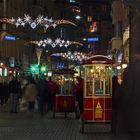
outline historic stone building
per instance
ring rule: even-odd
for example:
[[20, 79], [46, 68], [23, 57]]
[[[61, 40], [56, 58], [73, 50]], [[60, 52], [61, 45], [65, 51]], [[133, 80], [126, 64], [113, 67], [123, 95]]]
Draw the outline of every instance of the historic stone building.
[[116, 49], [118, 53], [119, 52], [123, 52], [123, 56], [122, 63], [129, 63], [133, 61], [134, 61], [134, 57], [136, 52], [140, 45], [140, 40], [139, 42], [138, 36], [140, 32], [139, 28], [140, 22], [139, 17], [140, 13], [139, 9], [140, 1], [136, 0], [137, 1], [129, 0], [113, 0], [112, 5], [112, 17], [114, 26], [114, 30], [115, 34], [113, 38], [112, 39], [112, 50]]

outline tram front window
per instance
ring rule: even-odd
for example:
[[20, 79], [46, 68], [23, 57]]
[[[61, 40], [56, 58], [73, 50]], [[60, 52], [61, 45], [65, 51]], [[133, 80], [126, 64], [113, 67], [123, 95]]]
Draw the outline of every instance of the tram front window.
[[87, 96], [100, 95], [107, 95], [111, 94], [111, 75], [112, 69], [111, 71], [110, 65], [101, 64], [97, 64], [93, 66], [87, 66], [86, 69], [86, 78], [85, 76], [86, 82], [86, 94]]

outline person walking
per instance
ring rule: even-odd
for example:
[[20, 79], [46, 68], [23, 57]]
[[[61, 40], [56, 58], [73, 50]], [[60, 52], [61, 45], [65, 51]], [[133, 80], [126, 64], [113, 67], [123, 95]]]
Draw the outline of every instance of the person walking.
[[49, 82], [50, 90], [49, 103], [49, 109], [52, 110], [54, 109], [55, 105], [55, 101], [56, 89], [56, 85], [54, 81], [53, 81], [51, 77], [49, 77], [49, 81], [47, 82]]
[[37, 100], [37, 95], [38, 93], [36, 84], [34, 80], [35, 79], [31, 79], [27, 85], [25, 89], [24, 97], [27, 102], [28, 102], [28, 107], [29, 113], [32, 117], [33, 113], [35, 104], [36, 98]]
[[39, 106], [39, 110], [41, 114], [42, 118], [43, 117], [47, 107], [48, 107], [48, 102], [49, 102], [48, 98], [49, 100], [50, 90], [50, 86], [48, 81], [46, 80], [44, 75], [41, 75], [41, 76], [37, 83], [38, 93], [38, 98]]
[[13, 113], [17, 113], [17, 108], [18, 102], [21, 92], [21, 86], [20, 82], [16, 79], [17, 78], [13, 76], [11, 81], [10, 81], [8, 85], [9, 89], [10, 97], [10, 112]]
[[76, 77], [78, 83], [77, 84], [74, 89], [74, 93], [76, 97], [76, 100], [78, 103], [79, 108], [81, 116], [83, 113], [83, 86], [84, 82], [82, 78], [80, 77]]

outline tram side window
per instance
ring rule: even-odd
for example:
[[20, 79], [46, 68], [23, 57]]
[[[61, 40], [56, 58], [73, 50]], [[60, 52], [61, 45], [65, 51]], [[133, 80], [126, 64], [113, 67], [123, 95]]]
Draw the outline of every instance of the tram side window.
[[103, 95], [104, 93], [104, 80], [99, 78], [95, 78], [94, 83], [94, 87], [95, 85], [94, 90], [95, 95]]
[[93, 77], [92, 68], [90, 65], [88, 68], [87, 66], [86, 73], [86, 96], [92, 96], [93, 94]]
[[112, 88], [111, 90], [112, 84], [111, 79], [112, 81], [111, 76], [111, 71], [112, 73], [111, 68], [110, 70], [108, 66], [106, 66], [106, 72], [105, 76], [106, 74], [105, 78], [106, 76], [105, 81], [106, 81], [105, 84], [105, 94], [111, 94], [111, 93]]
[[87, 93], [86, 91], [87, 95], [88, 96], [92, 96], [93, 88], [93, 82], [91, 81], [87, 81], [86, 84], [86, 89]]

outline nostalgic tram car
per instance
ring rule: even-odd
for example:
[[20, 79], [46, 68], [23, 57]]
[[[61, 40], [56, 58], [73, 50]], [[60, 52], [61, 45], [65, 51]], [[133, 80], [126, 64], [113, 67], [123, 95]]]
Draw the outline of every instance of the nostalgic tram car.
[[60, 69], [62, 70], [58, 70], [54, 72], [54, 76], [55, 75], [57, 76], [57, 80], [60, 87], [60, 93], [58, 94], [56, 94], [56, 98], [55, 107], [53, 113], [53, 117], [54, 119], [56, 115], [56, 111], [57, 112], [61, 113], [59, 112], [65, 113], [65, 118], [67, 117], [67, 113], [70, 112], [74, 112], [76, 111], [75, 106], [75, 97], [72, 92], [73, 91], [74, 83], [74, 73], [76, 72], [70, 69]]
[[95, 55], [87, 60], [83, 63], [84, 71], [84, 111], [81, 117], [81, 128], [80, 130], [83, 134], [84, 130], [84, 127], [86, 123], [103, 122], [111, 122], [112, 115], [111, 117], [112, 111], [112, 62], [113, 64], [112, 60], [105, 56], [101, 55]]

